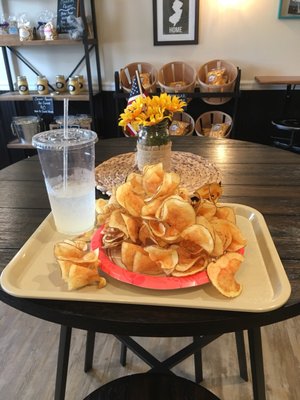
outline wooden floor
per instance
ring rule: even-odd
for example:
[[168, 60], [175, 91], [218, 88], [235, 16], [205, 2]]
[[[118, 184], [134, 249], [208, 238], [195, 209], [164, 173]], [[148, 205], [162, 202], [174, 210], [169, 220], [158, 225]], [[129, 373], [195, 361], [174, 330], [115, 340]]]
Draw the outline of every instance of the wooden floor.
[[[0, 302], [0, 353], [1, 357], [0, 396], [1, 400], [52, 400], [54, 393], [58, 340], [59, 334], [59, 326], [38, 319], [17, 311], [5, 305]], [[263, 328], [262, 332], [267, 400], [300, 400], [300, 317], [290, 320]], [[93, 390], [111, 380], [127, 374], [145, 372], [149, 368], [129, 351], [127, 358], [127, 367], [122, 367], [119, 363], [120, 345], [114, 337], [103, 334], [97, 334], [93, 370], [86, 374], [83, 370], [85, 336], [85, 332], [73, 329], [66, 396], [65, 400], [80, 400]], [[227, 334], [207, 346], [203, 351], [204, 380], [202, 384], [223, 400], [249, 400], [253, 399], [251, 381], [245, 382], [239, 377], [234, 338], [233, 334]], [[190, 342], [190, 338], [171, 339], [163, 338], [145, 338], [137, 340], [161, 358], [171, 355], [173, 351]], [[175, 373], [190, 379], [194, 378], [193, 358], [191, 357], [173, 369]]]

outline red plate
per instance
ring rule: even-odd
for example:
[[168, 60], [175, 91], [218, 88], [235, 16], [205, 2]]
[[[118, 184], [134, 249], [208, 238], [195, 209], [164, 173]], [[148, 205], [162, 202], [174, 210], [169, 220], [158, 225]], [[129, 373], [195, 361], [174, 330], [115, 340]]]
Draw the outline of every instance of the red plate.
[[91, 250], [99, 249], [99, 258], [101, 262], [100, 268], [108, 275], [120, 281], [144, 288], [160, 290], [167, 290], [193, 287], [203, 285], [210, 282], [206, 270], [192, 275], [183, 277], [178, 277], [156, 276], [137, 273], [128, 270], [121, 266], [114, 263], [102, 247], [102, 228], [99, 228], [92, 237], [91, 244]]

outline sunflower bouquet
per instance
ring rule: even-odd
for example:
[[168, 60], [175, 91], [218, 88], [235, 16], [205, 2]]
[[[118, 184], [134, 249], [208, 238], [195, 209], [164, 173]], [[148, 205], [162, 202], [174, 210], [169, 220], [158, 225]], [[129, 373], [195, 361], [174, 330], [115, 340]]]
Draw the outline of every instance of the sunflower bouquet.
[[153, 96], [139, 97], [131, 103], [127, 105], [123, 113], [120, 114], [119, 125], [125, 128], [129, 124], [138, 132], [141, 127], [150, 127], [159, 124], [165, 120], [171, 120], [174, 112], [181, 112], [187, 103], [175, 95], [170, 95], [166, 93], [161, 93], [163, 94]]

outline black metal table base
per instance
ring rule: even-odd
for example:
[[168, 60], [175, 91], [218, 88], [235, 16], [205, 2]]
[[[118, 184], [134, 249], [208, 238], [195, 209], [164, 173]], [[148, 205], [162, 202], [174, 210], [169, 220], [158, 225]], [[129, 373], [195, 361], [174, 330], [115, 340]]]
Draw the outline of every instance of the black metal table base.
[[[207, 336], [198, 336], [193, 338], [193, 342], [163, 361], [160, 361], [154, 357], [146, 350], [130, 337], [119, 336], [115, 336], [124, 346], [129, 348], [151, 367], [150, 371], [155, 372], [172, 374], [170, 369], [191, 355], [198, 357], [202, 348], [221, 335]], [[253, 396], [253, 400], [266, 400], [262, 348], [260, 327], [248, 330], [248, 335], [250, 354], [252, 376]], [[54, 400], [64, 400], [65, 394], [68, 366], [72, 327], [61, 326], [56, 379], [55, 395]], [[95, 332], [87, 331], [86, 353], [84, 369], [86, 373], [92, 366], [95, 337]], [[243, 355], [239, 354], [240, 372], [242, 377], [243, 374], [247, 379], [247, 370], [240, 367], [246, 364], [243, 359]], [[202, 364], [200, 361], [201, 370], [196, 372], [196, 379], [202, 380]], [[124, 354], [120, 357], [124, 359]]]
[[[126, 365], [127, 348], [129, 348], [139, 357], [151, 367], [154, 368], [158, 366], [161, 368], [167, 368], [167, 370], [171, 368], [193, 354], [194, 355], [195, 377], [195, 382], [200, 383], [203, 379], [202, 356], [202, 348], [217, 338], [222, 335], [217, 335], [213, 336], [193, 337], [194, 342], [171, 357], [175, 360], [173, 365], [166, 362], [161, 362], [156, 359], [140, 345], [129, 337], [115, 336], [121, 343], [120, 362], [122, 366]], [[236, 344], [240, 374], [241, 378], [246, 381], [248, 381], [248, 377], [244, 338], [242, 331], [235, 332]], [[84, 371], [86, 372], [92, 368], [93, 360], [93, 351], [95, 339], [95, 332], [88, 332], [87, 335], [86, 349], [85, 366]]]
[[154, 400], [221, 400], [207, 389], [188, 380], [174, 375], [148, 372], [148, 373], [130, 375], [115, 380], [106, 384], [87, 396], [84, 400]]
[[[169, 372], [169, 370], [190, 356], [194, 354], [195, 376], [195, 382], [199, 384], [203, 379], [202, 358], [201, 349], [222, 335], [218, 335], [193, 337], [193, 342], [162, 362], [157, 359], [130, 337], [119, 336], [115, 336], [122, 344], [120, 362], [124, 367], [126, 364], [126, 353], [128, 348], [152, 368], [152, 371]], [[246, 382], [248, 379], [246, 357], [244, 340], [242, 332], [236, 332], [238, 357], [240, 371], [240, 375]], [[92, 365], [92, 359], [89, 364]]]
[[54, 400], [64, 400], [65, 396], [66, 385], [68, 368], [69, 357], [71, 338], [72, 328], [61, 325], [60, 334], [57, 365], [55, 391]]

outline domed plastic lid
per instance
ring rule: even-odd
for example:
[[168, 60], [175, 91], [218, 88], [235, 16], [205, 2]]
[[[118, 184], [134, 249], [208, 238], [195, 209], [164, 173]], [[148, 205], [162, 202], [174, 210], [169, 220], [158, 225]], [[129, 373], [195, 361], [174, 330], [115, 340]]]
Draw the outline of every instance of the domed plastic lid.
[[89, 145], [98, 141], [98, 137], [96, 132], [90, 130], [74, 128], [70, 128], [67, 132], [67, 137], [65, 137], [64, 129], [60, 129], [45, 131], [37, 134], [33, 136], [32, 141], [32, 145], [38, 149], [49, 150], [62, 150], [66, 148], [71, 149], [69, 150], [75, 149]]

